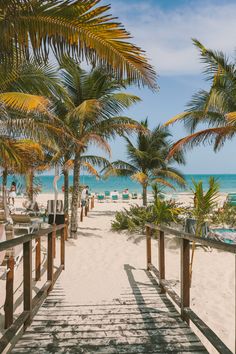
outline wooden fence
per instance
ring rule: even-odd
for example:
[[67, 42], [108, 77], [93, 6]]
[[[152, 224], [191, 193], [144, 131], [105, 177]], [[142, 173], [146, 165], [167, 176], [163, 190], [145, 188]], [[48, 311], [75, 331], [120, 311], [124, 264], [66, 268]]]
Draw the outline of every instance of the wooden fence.
[[[163, 226], [158, 226], [151, 224], [147, 224], [146, 227], [147, 262], [147, 269], [153, 272], [157, 277], [163, 293], [167, 293], [173, 301], [180, 309], [183, 320], [188, 323], [191, 321], [201, 332], [219, 353], [223, 353], [225, 354], [232, 353], [230, 350], [221, 340], [197, 315], [190, 307], [190, 242], [195, 242], [204, 246], [212, 247], [212, 248], [235, 254], [236, 254], [236, 245], [228, 244], [215, 240], [207, 238], [200, 238], [193, 235]], [[180, 279], [181, 289], [181, 295], [179, 296], [171, 287], [169, 282], [165, 278], [165, 235], [177, 237], [181, 242], [181, 275]], [[157, 231], [158, 239], [158, 270], [152, 263], [152, 244], [151, 246], [152, 234], [152, 233]], [[236, 352], [236, 328], [235, 330], [235, 354]]]
[[[22, 328], [25, 330], [30, 323], [33, 317], [44, 300], [52, 289], [54, 284], [62, 271], [65, 267], [65, 241], [67, 238], [67, 225], [54, 225], [46, 229], [41, 229], [36, 233], [24, 235], [10, 240], [5, 241], [0, 243], [0, 252], [2, 252], [19, 245], [23, 245], [23, 311], [14, 322], [13, 318], [14, 300], [14, 259], [11, 255], [7, 262], [6, 287], [6, 294], [4, 307], [5, 317], [5, 328], [6, 330], [3, 336], [0, 340], [0, 352], [2, 352], [9, 344], [17, 333]], [[47, 236], [47, 280], [43, 286], [32, 299], [32, 266], [33, 240], [35, 240], [35, 282], [41, 279], [41, 239], [43, 236]], [[60, 231], [60, 265], [54, 273], [54, 259], [56, 256], [56, 235], [57, 231]]]

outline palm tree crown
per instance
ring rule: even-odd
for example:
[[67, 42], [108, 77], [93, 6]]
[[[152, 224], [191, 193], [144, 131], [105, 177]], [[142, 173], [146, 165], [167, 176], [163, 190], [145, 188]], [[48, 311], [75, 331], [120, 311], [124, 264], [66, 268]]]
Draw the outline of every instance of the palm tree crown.
[[98, 65], [106, 66], [107, 71], [112, 72], [119, 78], [126, 78], [131, 81], [142, 83], [151, 87], [155, 87], [155, 72], [148, 62], [144, 52], [138, 47], [129, 42], [130, 35], [119, 22], [118, 22], [107, 12], [111, 9], [109, 5], [99, 6], [100, 0], [68, 0], [64, 1], [58, 0], [0, 0], [0, 31], [1, 35], [0, 52], [0, 62], [8, 62], [13, 60], [19, 62], [24, 58], [28, 58], [32, 50], [36, 60], [47, 60], [51, 49], [58, 59], [64, 54], [68, 54], [73, 57], [82, 60]]
[[[199, 49], [202, 61], [205, 65], [204, 73], [207, 75], [207, 80], [210, 80], [211, 85], [209, 91], [201, 90], [195, 94], [188, 105], [188, 109], [183, 113], [179, 114], [168, 121], [165, 125], [169, 125], [179, 121], [183, 121], [191, 134], [179, 140], [174, 146], [170, 155], [181, 149], [195, 146], [202, 142], [214, 143], [214, 150], [220, 149], [224, 143], [226, 139], [232, 139], [236, 132], [236, 63], [232, 63], [222, 52], [213, 51], [205, 48], [199, 41], [194, 40], [195, 46]], [[208, 128], [195, 132], [200, 124], [207, 124]]]
[[[183, 186], [185, 184], [184, 179], [180, 172], [172, 166], [172, 162], [184, 163], [184, 159], [181, 153], [175, 155], [172, 159], [167, 161], [167, 156], [172, 145], [169, 138], [172, 134], [166, 129], [159, 126], [153, 130], [147, 133], [141, 132], [138, 133], [136, 144], [133, 144], [129, 138], [125, 137], [127, 144], [127, 148], [128, 162], [126, 162], [119, 160], [112, 163], [112, 167], [108, 167], [105, 173], [105, 176], [113, 175], [130, 176], [141, 184], [143, 188], [143, 204], [147, 205], [147, 188], [149, 184], [156, 183], [174, 188], [172, 183], [173, 181], [178, 184]], [[147, 119], [141, 123], [145, 129], [148, 129], [148, 121]]]

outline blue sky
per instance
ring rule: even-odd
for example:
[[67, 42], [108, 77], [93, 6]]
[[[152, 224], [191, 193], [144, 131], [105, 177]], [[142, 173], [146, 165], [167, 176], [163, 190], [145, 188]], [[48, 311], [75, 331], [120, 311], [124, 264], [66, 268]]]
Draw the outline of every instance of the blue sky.
[[[128, 116], [141, 120], [148, 116], [151, 127], [163, 123], [174, 115], [183, 111], [192, 94], [201, 88], [206, 88], [207, 84], [201, 72], [203, 68], [199, 61], [198, 54], [191, 41], [193, 37], [199, 39], [204, 45], [213, 49], [220, 49], [233, 57], [236, 46], [235, 36], [236, 30], [235, 14], [236, 10], [236, 1], [227, 0], [207, 0], [203, 1], [173, 0], [109, 0], [112, 7], [111, 11], [114, 16], [118, 16], [121, 21], [134, 37], [133, 41], [146, 50], [147, 54], [158, 73], [159, 92], [154, 94], [147, 89], [139, 90], [131, 87], [129, 91], [138, 95], [142, 98], [142, 102], [127, 112]], [[227, 143], [219, 153], [215, 154], [210, 146], [198, 147], [187, 153], [187, 164], [183, 170], [187, 173], [236, 173], [236, 166], [231, 153], [235, 150], [236, 142]], [[113, 153], [113, 159], [124, 158], [126, 149], [119, 139], [112, 143]], [[186, 132], [182, 125], [179, 124], [171, 128], [174, 140], [184, 136]]]

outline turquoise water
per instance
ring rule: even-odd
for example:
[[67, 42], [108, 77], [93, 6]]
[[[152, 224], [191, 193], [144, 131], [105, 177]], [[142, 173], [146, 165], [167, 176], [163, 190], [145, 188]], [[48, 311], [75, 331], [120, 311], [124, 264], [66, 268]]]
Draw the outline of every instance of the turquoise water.
[[[98, 180], [93, 176], [81, 176], [81, 183], [89, 185], [91, 192], [103, 192], [107, 190], [111, 191], [115, 189], [121, 191], [127, 188], [132, 192], [141, 192], [141, 188], [139, 184], [127, 177], [112, 177], [106, 180]], [[220, 184], [220, 188], [221, 192], [236, 192], [236, 174], [231, 174], [227, 175], [221, 174], [216, 175], [212, 175], [217, 179]], [[197, 181], [202, 180], [205, 189], [210, 175], [199, 174], [199, 175], [189, 175], [185, 175], [188, 187], [184, 190], [177, 187], [176, 190], [178, 192], [188, 192], [191, 190], [192, 182], [193, 177]], [[42, 175], [38, 177], [38, 180], [42, 186], [42, 192], [53, 192], [53, 176], [49, 175]], [[58, 187], [60, 191], [63, 184], [63, 175], [58, 182]], [[22, 188], [24, 191], [24, 183], [21, 179], [16, 177], [16, 181], [20, 184], [22, 184]], [[72, 176], [70, 176], [70, 185], [72, 185]], [[173, 190], [166, 188], [165, 191], [170, 192]], [[12, 178], [9, 178], [9, 185], [12, 180]]]

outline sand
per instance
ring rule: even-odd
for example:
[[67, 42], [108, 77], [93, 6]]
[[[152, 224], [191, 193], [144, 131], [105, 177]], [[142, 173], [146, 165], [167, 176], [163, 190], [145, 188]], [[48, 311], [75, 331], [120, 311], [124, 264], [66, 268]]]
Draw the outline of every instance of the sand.
[[[111, 231], [111, 221], [114, 217], [116, 211], [128, 206], [130, 203], [116, 202], [95, 203], [95, 209], [88, 216], [80, 226], [77, 240], [69, 240], [66, 244], [66, 268], [59, 278], [58, 283], [64, 290], [67, 302], [85, 304], [111, 300], [119, 297], [123, 289], [127, 288], [129, 284], [124, 266], [129, 265], [138, 269], [144, 269], [146, 264], [146, 251], [145, 238], [141, 236], [115, 233]], [[191, 293], [191, 307], [219, 336], [234, 353], [235, 317], [235, 259], [233, 255], [217, 251], [207, 252], [198, 247], [194, 261], [193, 278]], [[180, 262], [178, 245], [174, 238], [169, 238], [166, 243], [166, 279], [171, 280], [175, 289], [179, 293]], [[22, 289], [20, 285], [22, 273], [22, 263], [16, 271], [15, 282], [15, 289], [19, 288], [16, 293], [17, 304], [15, 314], [21, 312]], [[5, 281], [0, 279], [0, 325], [4, 322], [2, 316], [3, 310]], [[44, 194], [38, 198], [41, 203], [45, 204], [53, 195]], [[187, 203], [191, 202], [192, 195], [180, 195], [181, 202]], [[157, 243], [153, 240], [153, 264], [157, 264], [156, 253]], [[216, 353], [208, 343], [203, 341], [210, 353]], [[41, 284], [35, 284], [34, 290], [39, 288]], [[224, 199], [226, 195], [221, 195], [221, 203]], [[16, 203], [20, 205], [22, 200], [18, 199]], [[45, 280], [45, 273], [41, 283]]]

